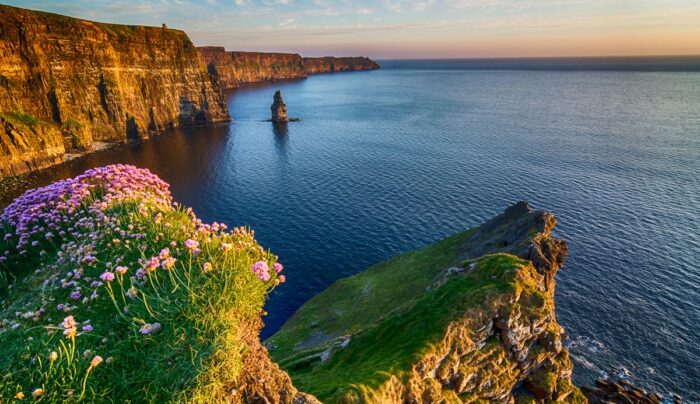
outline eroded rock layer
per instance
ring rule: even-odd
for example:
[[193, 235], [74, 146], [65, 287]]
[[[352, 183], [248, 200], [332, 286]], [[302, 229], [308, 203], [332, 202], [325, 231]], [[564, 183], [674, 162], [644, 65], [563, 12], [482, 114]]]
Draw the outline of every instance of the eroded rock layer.
[[[166, 128], [189, 124], [230, 120], [223, 94], [213, 82], [196, 49], [184, 32], [166, 28], [105, 24], [0, 5], [0, 111], [7, 117], [20, 117], [19, 124], [8, 125], [9, 119], [2, 121], [3, 134], [0, 139], [0, 175], [10, 175], [48, 166], [60, 160], [65, 152], [73, 150], [89, 150], [95, 141], [123, 141], [131, 137], [142, 138]], [[50, 130], [45, 124], [54, 125]]]

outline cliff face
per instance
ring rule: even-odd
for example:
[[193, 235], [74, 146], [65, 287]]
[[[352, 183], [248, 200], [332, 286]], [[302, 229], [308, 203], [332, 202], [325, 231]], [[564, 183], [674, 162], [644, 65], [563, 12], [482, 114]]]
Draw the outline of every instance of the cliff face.
[[244, 83], [268, 81], [306, 77], [301, 55], [296, 54], [227, 51], [222, 47], [199, 47], [199, 51], [210, 73], [218, 78], [223, 88], [234, 88]]
[[291, 376], [296, 387], [315, 395], [325, 402], [345, 402], [420, 403], [489, 401], [496, 402], [545, 400], [550, 401], [583, 402], [587, 401], [571, 381], [572, 363], [561, 341], [562, 329], [556, 322], [553, 297], [555, 273], [563, 263], [567, 250], [565, 244], [550, 235], [556, 220], [547, 212], [534, 212], [524, 203], [519, 203], [480, 227], [449, 238], [427, 247], [389, 260], [355, 276], [339, 281], [301, 307], [279, 332], [267, 341], [272, 356]]
[[271, 81], [286, 79], [304, 78], [311, 74], [366, 70], [374, 70], [379, 68], [378, 64], [365, 57], [349, 57], [337, 58], [333, 57], [313, 58], [303, 58], [297, 54], [227, 51], [222, 47], [199, 47], [199, 52], [210, 73], [217, 77], [223, 88], [234, 88], [244, 83]]
[[68, 150], [89, 150], [95, 141], [123, 141], [129, 138], [142, 138], [153, 132], [180, 125], [230, 120], [224, 97], [212, 80], [192, 43], [184, 32], [165, 28], [104, 24], [0, 5], [0, 113], [29, 117], [30, 121], [52, 124], [55, 129], [42, 129], [42, 136], [38, 136], [24, 125], [8, 125], [6, 120], [2, 123], [4, 134], [0, 138], [0, 175], [15, 174], [53, 164]]
[[307, 74], [313, 74], [339, 72], [374, 70], [381, 68], [377, 63], [366, 57], [321, 57], [319, 58], [303, 58], [304, 67]]

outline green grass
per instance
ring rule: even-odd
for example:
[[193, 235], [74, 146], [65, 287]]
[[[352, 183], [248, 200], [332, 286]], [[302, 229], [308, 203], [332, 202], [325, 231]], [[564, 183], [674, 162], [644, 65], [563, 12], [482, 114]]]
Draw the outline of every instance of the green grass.
[[[458, 251], [463, 241], [472, 234], [471, 230], [457, 234], [420, 249], [393, 258], [378, 264], [362, 273], [339, 281], [309, 301], [285, 324], [281, 330], [267, 341], [271, 347], [271, 356], [290, 374], [296, 387], [315, 395], [323, 401], [334, 402], [347, 395], [357, 398], [365, 397], [379, 387], [392, 375], [399, 377], [441, 340], [448, 324], [469, 310], [478, 310], [493, 298], [506, 293], [516, 293], [524, 288], [530, 289], [527, 297], [537, 307], [544, 309], [544, 297], [524, 282], [516, 281], [516, 275], [527, 262], [506, 254], [489, 255], [467, 263], [456, 262]], [[477, 262], [476, 270], [449, 278], [445, 283], [435, 287], [447, 267], [468, 265]], [[321, 363], [318, 355], [352, 334], [349, 344], [343, 349], [333, 348], [329, 361]]]
[[325, 335], [327, 340], [354, 332], [380, 320], [387, 315], [386, 307], [394, 307], [403, 302], [410, 302], [423, 292], [426, 287], [431, 284], [438, 273], [450, 265], [454, 265], [460, 243], [471, 234], [470, 230], [452, 236], [417, 250], [397, 256], [374, 266], [364, 272], [337, 282], [327, 289], [313, 298], [285, 324], [284, 328], [269, 340], [273, 344], [280, 347], [272, 352], [274, 359], [282, 360], [291, 355], [295, 355], [294, 345], [298, 342], [307, 340], [311, 335]]
[[44, 121], [18, 108], [16, 111], [0, 113], [0, 116], [12, 123], [22, 125], [27, 127], [32, 128], [40, 124], [45, 124]]
[[[35, 389], [44, 389], [40, 399], [46, 402], [102, 401], [137, 402], [217, 402], [230, 394], [229, 388], [241, 373], [242, 358], [247, 348], [241, 337], [242, 324], [257, 319], [262, 310], [266, 295], [276, 281], [262, 282], [251, 271], [251, 265], [260, 259], [274, 264], [276, 257], [261, 248], [248, 232], [205, 234], [198, 230], [192, 216], [184, 210], [151, 206], [146, 209], [136, 201], [116, 203], [107, 210], [116, 227], [143, 234], [143, 238], [127, 240], [108, 226], [98, 226], [97, 240], [93, 246], [90, 236], [62, 241], [75, 243], [63, 253], [80, 255], [79, 248], [89, 248], [96, 258], [95, 265], [80, 265], [83, 272], [81, 280], [96, 279], [108, 268], [114, 269], [118, 257], [129, 267], [129, 273], [95, 289], [98, 296], [88, 302], [72, 301], [69, 296], [71, 288], [61, 288], [62, 281], [71, 279], [68, 274], [79, 269], [76, 264], [59, 260], [56, 252], [59, 247], [47, 240], [34, 249], [45, 252], [5, 270], [17, 277], [0, 301], [0, 346], [4, 347], [0, 360], [0, 402], [11, 402], [19, 392], [29, 399]], [[135, 261], [156, 255], [173, 241], [178, 246], [170, 249], [177, 262], [171, 271], [160, 268], [149, 275], [142, 285], [134, 281]], [[66, 339], [59, 325], [68, 314], [83, 323], [89, 319], [94, 331]], [[195, 257], [182, 246], [189, 237], [198, 240], [202, 251]], [[162, 325], [157, 333], [143, 335], [138, 331], [145, 323]], [[56, 305], [65, 303], [75, 305], [70, 313], [58, 311]], [[105, 361], [92, 367], [90, 361], [97, 354]], [[138, 292], [135, 298], [128, 297], [127, 292], [133, 285]], [[222, 243], [232, 243], [233, 249], [227, 252], [222, 250]], [[205, 262], [212, 263], [212, 271], [204, 273]], [[88, 297], [91, 289], [83, 286], [83, 294]], [[50, 361], [51, 352], [56, 352], [57, 358]]]
[[331, 402], [348, 393], [359, 397], [363, 389], [375, 390], [392, 375], [399, 377], [441, 340], [449, 323], [468, 311], [479, 307], [491, 297], [513, 291], [512, 281], [519, 266], [528, 263], [508, 255], [497, 255], [483, 258], [478, 263], [478, 270], [471, 276], [455, 276], [443, 285], [420, 296], [411, 306], [397, 312], [378, 324], [367, 329], [354, 336], [347, 347], [336, 351], [328, 362], [317, 366], [300, 364], [296, 366], [282, 364], [291, 374], [296, 387], [315, 395], [322, 400]]

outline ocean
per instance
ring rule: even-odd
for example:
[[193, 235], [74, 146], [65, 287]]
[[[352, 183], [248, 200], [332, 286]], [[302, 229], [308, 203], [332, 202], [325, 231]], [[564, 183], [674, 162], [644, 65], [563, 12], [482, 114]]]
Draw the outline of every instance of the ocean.
[[[260, 242], [280, 256], [289, 281], [269, 299], [264, 336], [272, 335], [301, 304], [336, 280], [364, 270], [372, 264], [481, 223], [518, 200], [527, 199], [536, 208], [552, 211], [559, 220], [557, 235], [567, 241], [571, 250], [566, 266], [557, 276], [557, 317], [568, 333], [577, 384], [587, 384], [605, 374], [620, 374], [654, 391], [680, 394], [691, 400], [700, 400], [700, 152], [700, 58], [611, 58], [603, 59], [552, 59], [382, 61], [380, 71], [317, 75], [307, 79], [244, 86], [227, 96], [234, 121], [229, 125], [179, 129], [139, 144], [125, 145], [86, 156], [54, 168], [0, 184], [3, 204], [25, 189], [77, 174], [88, 168], [118, 162], [149, 168], [171, 184], [175, 199], [193, 208], [203, 220], [253, 227]], [[291, 116], [303, 119], [278, 129], [268, 121], [274, 90], [281, 90]]]

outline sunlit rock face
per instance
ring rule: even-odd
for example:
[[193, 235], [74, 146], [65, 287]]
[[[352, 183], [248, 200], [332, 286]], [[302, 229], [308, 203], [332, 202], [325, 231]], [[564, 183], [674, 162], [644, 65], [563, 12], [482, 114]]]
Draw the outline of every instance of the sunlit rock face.
[[16, 174], [54, 164], [67, 152], [90, 150], [95, 142], [125, 141], [130, 138], [144, 138], [155, 132], [182, 125], [226, 121], [230, 119], [223, 94], [213, 81], [193, 44], [184, 32], [163, 27], [127, 26], [92, 22], [53, 14], [0, 6], [0, 112], [12, 125], [4, 123], [5, 133], [0, 139], [0, 161], [13, 163], [0, 164], [0, 175]]
[[298, 54], [290, 53], [275, 53], [253, 52], [227, 51], [222, 47], [198, 47], [199, 51], [209, 72], [217, 78], [221, 86], [225, 88], [235, 88], [245, 83], [304, 78], [308, 75], [323, 73], [369, 70], [374, 70], [380, 68], [377, 63], [365, 57], [337, 57], [303, 58]]

